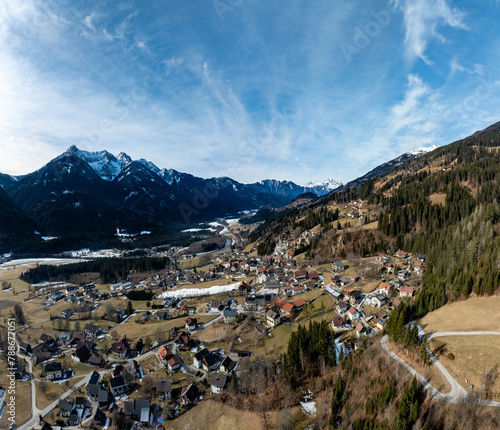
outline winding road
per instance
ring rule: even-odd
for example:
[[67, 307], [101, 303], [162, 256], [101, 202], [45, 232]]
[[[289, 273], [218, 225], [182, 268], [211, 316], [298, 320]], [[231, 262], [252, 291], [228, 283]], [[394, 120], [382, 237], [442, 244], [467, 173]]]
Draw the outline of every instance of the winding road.
[[[459, 404], [464, 402], [468, 393], [445, 368], [433, 354], [429, 351], [432, 364], [438, 369], [449, 384], [451, 388], [450, 392], [446, 394], [442, 393], [434, 387], [421, 375], [388, 347], [387, 342], [388, 336], [384, 335], [380, 342], [382, 347], [387, 354], [399, 363], [418, 379], [425, 390], [429, 392], [433, 397], [444, 402], [454, 404]], [[480, 331], [474, 332], [438, 332], [427, 335], [428, 340], [438, 337], [453, 336], [500, 335], [500, 332]], [[500, 401], [481, 400], [481, 405], [500, 407]]]

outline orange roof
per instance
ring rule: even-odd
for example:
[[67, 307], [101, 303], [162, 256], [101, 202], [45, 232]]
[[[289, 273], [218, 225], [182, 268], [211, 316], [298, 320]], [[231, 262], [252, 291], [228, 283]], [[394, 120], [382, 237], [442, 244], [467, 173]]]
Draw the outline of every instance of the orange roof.
[[386, 283], [382, 283], [379, 285], [379, 289], [382, 289], [388, 291], [392, 288], [390, 284]]
[[170, 349], [164, 345], [163, 345], [159, 348], [158, 353], [158, 355], [161, 360], [164, 360], [167, 356], [172, 355], [172, 353]]
[[296, 300], [292, 303], [297, 307], [300, 307], [306, 305], [306, 301], [303, 299], [301, 298]]

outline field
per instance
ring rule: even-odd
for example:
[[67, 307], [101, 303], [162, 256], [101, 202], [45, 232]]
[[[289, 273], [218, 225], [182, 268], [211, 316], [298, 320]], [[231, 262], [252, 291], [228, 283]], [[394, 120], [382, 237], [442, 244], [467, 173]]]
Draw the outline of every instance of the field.
[[[58, 384], [53, 382], [37, 381], [35, 382], [36, 386], [37, 400], [37, 406], [39, 409], [43, 409], [50, 405], [52, 402], [58, 398], [65, 392], [83, 379], [83, 377], [75, 377], [66, 382]], [[41, 390], [40, 385], [44, 386], [44, 383], [46, 388], [46, 393], [44, 394]]]
[[[189, 411], [178, 418], [174, 421], [164, 423], [167, 430], [196, 430], [206, 427], [209, 422], [211, 427], [218, 430], [231, 430], [244, 428], [249, 429], [258, 429], [265, 428], [263, 420], [259, 413], [245, 410], [240, 410], [228, 405], [211, 400], [207, 400], [202, 402]], [[277, 428], [277, 422], [278, 412], [272, 410], [268, 415], [270, 428]], [[299, 408], [294, 408], [292, 411], [296, 414]]]
[[[16, 381], [15, 392], [16, 414], [16, 424], [19, 425], [31, 418], [31, 389], [29, 381]], [[9, 383], [7, 379], [7, 364], [2, 362], [0, 365], [0, 386], [5, 389], [7, 389]], [[9, 429], [10, 423], [8, 420], [9, 416], [5, 410], [3, 417], [0, 420], [0, 429]], [[6, 391], [6, 397], [5, 399], [8, 404], [10, 395]]]
[[472, 297], [467, 300], [459, 301], [446, 305], [426, 315], [420, 322], [426, 333], [449, 331], [500, 331], [500, 296], [493, 296], [491, 297]]
[[[486, 373], [493, 371], [497, 373], [500, 367], [500, 336], [451, 336], [437, 338], [430, 340], [430, 347], [433, 352], [440, 347], [444, 347], [455, 356], [455, 360], [450, 360], [442, 355], [438, 356], [439, 360], [464, 388], [470, 391], [469, 386], [471, 382], [474, 386], [473, 391], [477, 392], [484, 387], [485, 371]], [[500, 378], [497, 376], [492, 382], [490, 389], [492, 400], [500, 401]], [[469, 383], [465, 383], [466, 378]]]
[[445, 205], [446, 197], [446, 193], [433, 193], [435, 194], [431, 194], [429, 197], [430, 202], [435, 205], [440, 205], [444, 206]]

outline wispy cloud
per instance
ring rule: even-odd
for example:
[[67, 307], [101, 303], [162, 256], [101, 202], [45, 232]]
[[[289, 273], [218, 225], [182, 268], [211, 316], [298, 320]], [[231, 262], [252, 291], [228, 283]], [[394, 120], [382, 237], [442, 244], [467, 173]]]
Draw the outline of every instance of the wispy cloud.
[[429, 65], [433, 62], [426, 54], [427, 47], [430, 41], [437, 40], [442, 43], [447, 42], [445, 38], [439, 31], [440, 27], [450, 27], [460, 29], [467, 29], [465, 22], [465, 13], [458, 9], [450, 6], [446, 0], [394, 0], [395, 7], [403, 12], [405, 31], [406, 32], [405, 41], [407, 52], [407, 61], [412, 62], [417, 58], [419, 58]]

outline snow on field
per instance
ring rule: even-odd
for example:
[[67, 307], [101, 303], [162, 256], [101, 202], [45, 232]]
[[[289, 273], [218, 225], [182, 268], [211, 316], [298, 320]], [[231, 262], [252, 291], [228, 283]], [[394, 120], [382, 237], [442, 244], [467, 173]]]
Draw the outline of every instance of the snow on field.
[[191, 229], [182, 230], [181, 232], [185, 233], [187, 232], [191, 232], [208, 231], [215, 232], [217, 231], [213, 228], [189, 228]]
[[300, 402], [300, 405], [301, 403], [303, 413], [308, 416], [314, 416], [316, 413], [316, 403], [313, 401], [309, 402]]
[[214, 294], [231, 291], [238, 288], [239, 282], [231, 284], [225, 285], [219, 285], [201, 289], [199, 288], [187, 289], [165, 292], [160, 295], [159, 298], [173, 298], [194, 297]]
[[54, 258], [35, 258], [31, 259], [26, 259], [12, 260], [8, 262], [1, 264], [0, 268], [5, 269], [11, 267], [17, 266], [21, 266], [34, 265], [38, 263], [41, 264], [62, 264], [78, 262], [78, 261], [74, 259]]

